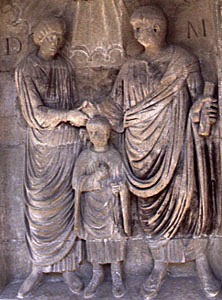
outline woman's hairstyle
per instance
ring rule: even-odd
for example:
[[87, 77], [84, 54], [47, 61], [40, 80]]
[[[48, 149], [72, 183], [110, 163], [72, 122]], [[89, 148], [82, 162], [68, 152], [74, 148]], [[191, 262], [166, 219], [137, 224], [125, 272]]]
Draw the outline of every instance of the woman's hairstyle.
[[48, 34], [53, 32], [61, 34], [64, 36], [66, 31], [66, 26], [64, 20], [60, 18], [54, 17], [50, 17], [48, 18], [43, 20], [39, 22], [34, 31], [33, 39], [34, 39], [35, 44], [40, 45], [42, 41]]

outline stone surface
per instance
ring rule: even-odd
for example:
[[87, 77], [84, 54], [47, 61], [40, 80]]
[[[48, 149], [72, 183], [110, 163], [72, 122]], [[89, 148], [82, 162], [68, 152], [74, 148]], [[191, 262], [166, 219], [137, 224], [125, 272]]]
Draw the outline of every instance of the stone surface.
[[[205, 80], [209, 80], [219, 85], [219, 115], [221, 116], [222, 108], [222, 63], [221, 59], [222, 51], [222, 0], [131, 0], [119, 1], [118, 13], [122, 13], [121, 17], [113, 20], [118, 36], [114, 43], [119, 45], [121, 51], [113, 52], [115, 59], [111, 62], [112, 57], [106, 56], [102, 61], [98, 55], [94, 62], [89, 60], [85, 66], [80, 59], [78, 63], [74, 57], [74, 48], [87, 40], [86, 35], [79, 34], [75, 43], [75, 32], [77, 25], [84, 28], [84, 18], [80, 17], [81, 21], [78, 25], [77, 6], [79, 1], [59, 0], [2, 0], [0, 5], [0, 132], [0, 167], [1, 171], [0, 180], [0, 269], [4, 271], [0, 275], [0, 291], [7, 282], [19, 281], [19, 283], [11, 284], [0, 297], [0, 299], [14, 299], [20, 283], [28, 274], [31, 266], [24, 240], [25, 228], [23, 218], [23, 182], [25, 149], [26, 127], [20, 112], [14, 81], [14, 70], [19, 61], [34, 48], [32, 40], [33, 28], [43, 16], [51, 14], [64, 17], [68, 25], [68, 33], [66, 39], [65, 51], [76, 65], [77, 83], [81, 99], [100, 101], [108, 95], [112, 88], [121, 64], [128, 58], [141, 51], [140, 47], [133, 38], [132, 31], [129, 25], [129, 18], [136, 7], [152, 3], [159, 4], [167, 13], [169, 21], [169, 30], [168, 41], [183, 46], [197, 55], [200, 60], [202, 72]], [[139, 277], [149, 273], [152, 268], [152, 259], [146, 243], [139, 238], [131, 238], [128, 243], [128, 252], [125, 267], [125, 273], [136, 276], [128, 279], [129, 292], [121, 299], [138, 299], [138, 287], [143, 277]], [[166, 281], [157, 299], [178, 299], [178, 294], [180, 299], [205, 299], [202, 293], [196, 278], [184, 278], [171, 278]], [[222, 185], [219, 183], [216, 191], [218, 216], [220, 225], [210, 247], [209, 258], [214, 271], [218, 278], [222, 280], [221, 250], [222, 246], [222, 225], [221, 221], [222, 211], [221, 199], [222, 191]], [[34, 294], [33, 299], [75, 299], [63, 283], [49, 281], [43, 285]], [[182, 275], [191, 276], [195, 274], [193, 262], [179, 266], [174, 264], [170, 266], [170, 270], [173, 275]], [[95, 299], [112, 299], [110, 277], [99, 289]], [[221, 132], [221, 119], [212, 131], [217, 153], [222, 153]], [[221, 158], [215, 155], [215, 166], [218, 183], [222, 182], [222, 169]], [[95, 38], [90, 46], [101, 37], [93, 30], [90, 37]], [[100, 11], [101, 19], [105, 25], [107, 20]], [[87, 265], [84, 275], [91, 270]], [[88, 1], [82, 1], [82, 5], [87, 5]], [[110, 36], [114, 36], [116, 32], [110, 32]], [[113, 16], [115, 11], [109, 12]], [[93, 2], [99, 4], [99, 0]], [[220, 40], [217, 44], [218, 36]], [[104, 291], [108, 291], [107, 296]], [[217, 299], [222, 299], [220, 295]]]

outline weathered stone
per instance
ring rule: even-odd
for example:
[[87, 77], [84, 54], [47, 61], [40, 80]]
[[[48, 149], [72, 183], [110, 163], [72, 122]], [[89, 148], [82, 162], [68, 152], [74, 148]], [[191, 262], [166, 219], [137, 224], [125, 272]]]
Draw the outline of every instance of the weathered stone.
[[[54, 16], [63, 17], [67, 25], [66, 42], [63, 51], [73, 61], [76, 75], [76, 83], [81, 102], [88, 100], [99, 105], [109, 97], [122, 64], [144, 50], [133, 36], [133, 31], [129, 22], [134, 9], [143, 5], [156, 4], [163, 8], [167, 16], [169, 28], [168, 35], [168, 43], [181, 46], [197, 56], [200, 62], [201, 71], [204, 81], [209, 81], [215, 84], [214, 97], [219, 99], [219, 116], [217, 124], [211, 127], [211, 135], [206, 144], [210, 151], [210, 159], [214, 164], [207, 164], [206, 176], [213, 172], [214, 176], [210, 183], [210, 189], [214, 191], [213, 195], [215, 202], [216, 215], [211, 219], [217, 225], [210, 239], [208, 258], [215, 275], [222, 281], [221, 253], [222, 245], [222, 206], [221, 202], [222, 186], [221, 140], [222, 82], [222, 29], [221, 25], [222, 15], [222, 0], [216, 0], [106, 0], [95, 0], [91, 1], [77, 0], [72, 1], [48, 0], [31, 1], [27, 0], [3, 0], [0, 4], [0, 89], [1, 96], [0, 105], [0, 146], [1, 152], [0, 165], [1, 169], [0, 182], [0, 269], [3, 270], [0, 275], [0, 291], [6, 283], [24, 279], [31, 270], [31, 265], [28, 252], [25, 244], [25, 226], [23, 218], [24, 201], [23, 186], [25, 163], [25, 149], [27, 125], [22, 117], [14, 80], [14, 71], [17, 64], [32, 51], [36, 49], [32, 40], [34, 29], [38, 22], [48, 16]], [[122, 299], [139, 299], [139, 291], [141, 284], [151, 271], [153, 266], [153, 262], [148, 243], [139, 235], [128, 238], [127, 255], [124, 265], [124, 272], [133, 278], [126, 278], [126, 284], [130, 286], [129, 291]], [[204, 295], [199, 288], [198, 281], [186, 278], [196, 274], [194, 261], [183, 264], [171, 264], [168, 271], [175, 276], [186, 276], [178, 279], [178, 283], [172, 279], [163, 286], [157, 299], [186, 299], [188, 295], [192, 299], [204, 299]], [[58, 298], [75, 299], [65, 288], [61, 282], [61, 289], [54, 293], [50, 288], [56, 291], [56, 287], [47, 282], [34, 293], [35, 299], [54, 299]], [[103, 299], [111, 299], [110, 276], [95, 295]], [[15, 299], [18, 289], [17, 285], [10, 288], [2, 295], [0, 299]], [[88, 282], [91, 269], [87, 266], [81, 274]], [[117, 147], [120, 140], [118, 135], [114, 135], [114, 142]], [[137, 275], [142, 275], [137, 279]]]
[[14, 239], [5, 240], [5, 238], [1, 243], [1, 248], [0, 246], [1, 251], [4, 255], [4, 261], [6, 273], [2, 274], [2, 278], [7, 280], [7, 284], [14, 281], [20, 281], [22, 276], [24, 278], [26, 277], [31, 268], [31, 263], [29, 259], [29, 256], [26, 244], [24, 240], [25, 236], [23, 236], [22, 240]]
[[[1, 117], [1, 127], [0, 140], [0, 144], [3, 146], [16, 146], [24, 143], [25, 137], [25, 133], [24, 129], [20, 127], [20, 123], [19, 125], [20, 119], [16, 116], [4, 116], [6, 117]], [[15, 129], [16, 127], [16, 131]]]

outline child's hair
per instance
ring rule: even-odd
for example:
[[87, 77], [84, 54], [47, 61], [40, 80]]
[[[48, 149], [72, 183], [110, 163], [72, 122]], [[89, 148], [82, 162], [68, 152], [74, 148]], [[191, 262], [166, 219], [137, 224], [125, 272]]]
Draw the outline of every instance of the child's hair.
[[87, 131], [90, 127], [97, 126], [101, 126], [102, 129], [106, 129], [105, 130], [110, 132], [111, 130], [111, 126], [108, 120], [104, 117], [100, 115], [98, 115], [94, 116], [91, 120], [90, 118], [86, 125]]

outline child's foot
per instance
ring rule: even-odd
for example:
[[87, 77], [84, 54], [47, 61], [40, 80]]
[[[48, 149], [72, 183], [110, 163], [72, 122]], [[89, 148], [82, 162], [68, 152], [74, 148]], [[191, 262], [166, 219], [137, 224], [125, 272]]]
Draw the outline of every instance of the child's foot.
[[125, 294], [126, 290], [122, 280], [121, 270], [120, 265], [119, 263], [116, 263], [115, 266], [111, 266], [112, 284], [113, 284], [112, 289], [113, 295], [118, 298], [122, 297]]
[[122, 282], [117, 285], [113, 285], [112, 290], [112, 294], [113, 292], [114, 297], [120, 298], [121, 297], [125, 294], [126, 290], [126, 289], [123, 283]]
[[84, 298], [89, 298], [93, 297], [95, 293], [97, 288], [102, 282], [104, 278], [104, 274], [103, 271], [99, 270], [93, 270], [93, 274], [92, 278], [90, 282], [86, 288], [84, 292]]

